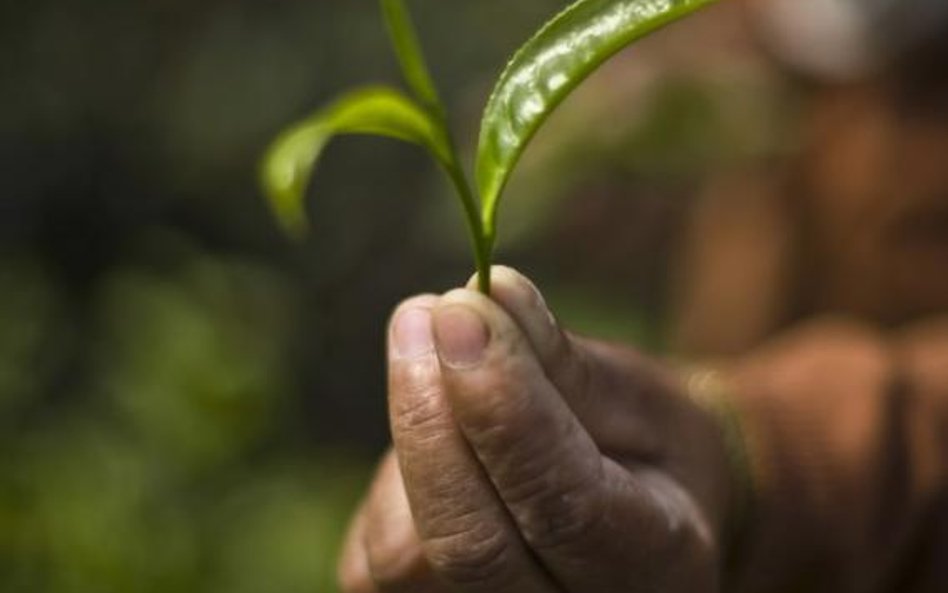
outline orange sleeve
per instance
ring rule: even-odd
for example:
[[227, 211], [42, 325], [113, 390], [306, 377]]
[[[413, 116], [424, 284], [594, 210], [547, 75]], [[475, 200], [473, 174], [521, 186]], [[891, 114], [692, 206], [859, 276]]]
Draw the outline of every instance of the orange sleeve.
[[734, 553], [737, 560], [731, 590], [751, 593], [856, 592], [921, 592], [948, 591], [948, 513], [945, 491], [948, 468], [948, 321], [930, 323], [891, 339], [858, 324], [840, 321], [819, 321], [793, 331], [735, 365], [731, 371], [732, 393], [748, 455], [752, 492]]

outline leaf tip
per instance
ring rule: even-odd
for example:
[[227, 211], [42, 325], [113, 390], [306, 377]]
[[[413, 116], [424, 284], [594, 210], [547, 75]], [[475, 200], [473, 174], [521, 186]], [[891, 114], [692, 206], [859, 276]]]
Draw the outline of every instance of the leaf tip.
[[282, 230], [293, 240], [301, 240], [308, 232], [309, 228], [303, 203], [306, 180], [301, 178], [300, 172], [295, 164], [280, 156], [279, 146], [273, 146], [262, 159], [260, 170], [260, 185], [266, 202]]

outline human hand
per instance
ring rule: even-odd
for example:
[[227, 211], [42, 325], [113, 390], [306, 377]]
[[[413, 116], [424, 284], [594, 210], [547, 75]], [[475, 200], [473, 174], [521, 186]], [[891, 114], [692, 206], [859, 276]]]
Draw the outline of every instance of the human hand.
[[394, 449], [383, 459], [371, 489], [351, 525], [338, 570], [345, 593], [472, 593], [709, 592], [718, 590], [719, 544], [732, 489], [722, 432], [712, 417], [689, 399], [673, 373], [632, 350], [571, 336], [560, 329], [533, 285], [511, 269], [495, 267], [491, 300], [469, 288], [407, 300], [395, 312], [389, 334], [389, 407]]

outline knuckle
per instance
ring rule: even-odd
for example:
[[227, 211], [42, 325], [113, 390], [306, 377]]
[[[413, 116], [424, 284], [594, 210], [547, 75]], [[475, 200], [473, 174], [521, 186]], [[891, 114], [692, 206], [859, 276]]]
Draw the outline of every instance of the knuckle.
[[365, 554], [364, 564], [373, 582], [380, 585], [391, 585], [409, 582], [416, 582], [426, 574], [426, 565], [414, 524], [402, 494], [385, 488], [373, 492], [373, 499], [368, 511], [366, 528], [360, 542]]
[[482, 447], [487, 449], [496, 448], [503, 451], [515, 443], [520, 443], [528, 439], [537, 432], [538, 416], [532, 412], [530, 399], [515, 392], [513, 386], [501, 386], [492, 393], [492, 397], [485, 398], [483, 409], [468, 416], [467, 423], [470, 429], [475, 431]]
[[437, 387], [432, 385], [420, 385], [416, 387], [408, 387], [403, 397], [393, 402], [392, 407], [393, 422], [396, 428], [402, 431], [410, 433], [427, 433], [433, 427], [443, 424], [446, 418], [446, 411], [444, 403], [437, 395]]
[[367, 546], [367, 556], [371, 581], [383, 588], [412, 582], [416, 582], [425, 577], [427, 570], [427, 565], [419, 546], [405, 540], [382, 539]]
[[597, 394], [613, 392], [615, 388], [611, 386], [608, 391], [604, 391], [604, 387], [600, 383], [604, 377], [609, 375], [608, 369], [604, 367], [602, 358], [596, 348], [602, 346], [602, 342], [595, 342], [564, 330], [560, 358], [555, 364], [557, 370], [554, 374], [558, 386], [572, 396], [569, 400], [585, 408], [590, 407], [594, 402]]
[[504, 573], [508, 565], [509, 543], [501, 532], [480, 527], [442, 535], [429, 539], [425, 544], [428, 562], [437, 573], [450, 582], [461, 585], [493, 582]]
[[593, 532], [603, 517], [604, 507], [601, 485], [603, 479], [601, 462], [597, 459], [594, 466], [590, 461], [575, 460], [572, 465], [574, 469], [568, 472], [563, 472], [554, 459], [570, 453], [557, 453], [555, 449], [546, 454], [551, 458], [551, 463], [537, 463], [520, 475], [519, 481], [507, 490], [508, 503], [514, 508], [524, 537], [536, 549], [549, 549], [567, 546]]
[[511, 443], [519, 442], [535, 433], [540, 419], [535, 403], [535, 399], [529, 391], [533, 387], [523, 382], [513, 373], [508, 370], [511, 363], [504, 361], [482, 376], [459, 388], [464, 390], [467, 403], [463, 408], [463, 422], [471, 436], [477, 441], [478, 449], [506, 451], [510, 448]]
[[371, 576], [368, 571], [367, 567], [357, 568], [350, 564], [342, 563], [339, 567], [337, 573], [337, 582], [342, 593], [372, 593], [375, 589]]
[[716, 553], [716, 543], [711, 525], [696, 503], [689, 494], [676, 489], [670, 491], [664, 498], [664, 505], [662, 509], [663, 523], [667, 528], [666, 533], [665, 551], [667, 556], [679, 558], [694, 562], [707, 559]]
[[575, 398], [580, 398], [580, 401], [591, 396], [595, 392], [592, 388], [593, 372], [593, 360], [588, 349], [584, 347], [575, 337], [563, 332], [561, 343], [561, 352], [559, 361], [557, 365], [561, 370], [563, 376], [561, 388], [568, 390]]
[[653, 534], [652, 543], [649, 550], [651, 559], [657, 560], [656, 565], [671, 561], [700, 569], [717, 566], [719, 559], [719, 551], [712, 527], [691, 495], [671, 479], [661, 473], [646, 473], [639, 476], [636, 487], [641, 492], [638, 496], [645, 508], [651, 511], [644, 529]]
[[553, 549], [566, 547], [588, 536], [595, 531], [603, 515], [602, 506], [592, 499], [588, 491], [589, 485], [575, 485], [569, 488], [542, 491], [523, 505], [524, 510], [520, 522], [524, 537], [534, 549]]

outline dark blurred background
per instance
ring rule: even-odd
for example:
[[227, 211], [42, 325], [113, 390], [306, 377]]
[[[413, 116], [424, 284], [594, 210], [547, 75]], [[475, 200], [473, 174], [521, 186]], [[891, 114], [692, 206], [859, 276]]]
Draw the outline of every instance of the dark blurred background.
[[[332, 591], [335, 550], [346, 520], [386, 440], [383, 340], [387, 315], [398, 300], [417, 292], [446, 290], [464, 282], [472, 269], [456, 199], [423, 153], [383, 140], [344, 137], [333, 144], [313, 181], [309, 204], [314, 233], [297, 244], [280, 234], [256, 184], [257, 160], [274, 134], [351, 84], [399, 81], [375, 2], [160, 0], [149, 2], [34, 0], [0, 6], [0, 591], [50, 593], [182, 591], [235, 593]], [[685, 227], [709, 178], [723, 171], [785, 159], [802, 145], [797, 128], [801, 100], [811, 83], [777, 69], [749, 38], [734, 3], [726, 2], [614, 59], [567, 102], [536, 139], [507, 195], [502, 214], [500, 261], [518, 266], [536, 280], [568, 327], [663, 352], [669, 346], [676, 268]], [[475, 1], [411, 2], [434, 73], [463, 146], [473, 146], [481, 107], [505, 58], [547, 17], [565, 4], [562, 0]]]

